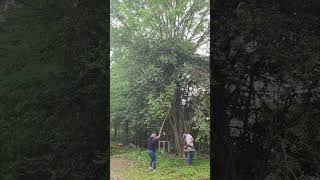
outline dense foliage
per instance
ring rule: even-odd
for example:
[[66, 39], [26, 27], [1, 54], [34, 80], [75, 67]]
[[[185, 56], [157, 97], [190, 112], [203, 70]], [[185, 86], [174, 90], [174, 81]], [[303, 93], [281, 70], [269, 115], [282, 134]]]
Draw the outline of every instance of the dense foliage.
[[111, 16], [112, 20], [111, 39], [112, 60], [111, 73], [111, 123], [116, 137], [119, 129], [124, 130], [120, 137], [144, 146], [145, 141], [152, 131], [159, 131], [165, 118], [163, 139], [167, 139], [174, 143], [177, 154], [182, 155], [182, 133], [184, 128], [189, 129], [196, 138], [197, 142], [209, 143], [209, 62], [208, 58], [197, 53], [198, 49], [209, 41], [209, 2], [201, 0], [178, 0], [174, 1], [168, 0], [161, 1], [147, 0], [129, 0], [119, 1], [113, 0], [111, 6]]
[[107, 55], [106, 40], [106, 7], [103, 1], [93, 0], [84, 2], [72, 1], [56, 1], [35, 0], [31, 1], [16, 1], [16, 6], [2, 13], [5, 20], [0, 23], [0, 108], [0, 179], [97, 179], [103, 179], [106, 175], [104, 156], [105, 158], [106, 112], [107, 85], [106, 76]]
[[319, 84], [320, 70], [319, 58], [320, 54], [319, 14], [313, 10], [319, 7], [316, 1], [266, 1], [258, 0], [248, 2], [224, 1], [216, 1], [214, 6], [213, 33], [212, 41], [213, 77], [215, 82], [213, 86], [214, 141], [214, 174], [216, 179], [282, 179], [307, 179], [320, 176], [319, 166], [320, 162], [320, 130], [319, 126], [320, 104]]

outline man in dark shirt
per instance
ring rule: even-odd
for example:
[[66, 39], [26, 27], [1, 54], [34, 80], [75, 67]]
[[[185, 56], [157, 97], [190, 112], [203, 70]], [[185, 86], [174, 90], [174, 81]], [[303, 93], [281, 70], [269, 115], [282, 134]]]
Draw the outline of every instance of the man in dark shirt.
[[[150, 165], [149, 169], [155, 171], [156, 167], [156, 154], [155, 154], [158, 144], [159, 139], [160, 137], [160, 133], [157, 137], [156, 134], [157, 133], [152, 133], [149, 139], [148, 140], [147, 152], [151, 159], [150, 161]], [[153, 168], [152, 166], [153, 163]]]

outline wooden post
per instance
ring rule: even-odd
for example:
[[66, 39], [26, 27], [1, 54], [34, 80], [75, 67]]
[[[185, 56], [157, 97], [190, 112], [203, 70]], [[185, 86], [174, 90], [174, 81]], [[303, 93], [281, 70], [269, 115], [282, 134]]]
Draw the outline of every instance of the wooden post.
[[[170, 141], [159, 141], [159, 151], [161, 152], [165, 152], [167, 150], [168, 153], [170, 153]], [[162, 142], [162, 147], [161, 145]]]

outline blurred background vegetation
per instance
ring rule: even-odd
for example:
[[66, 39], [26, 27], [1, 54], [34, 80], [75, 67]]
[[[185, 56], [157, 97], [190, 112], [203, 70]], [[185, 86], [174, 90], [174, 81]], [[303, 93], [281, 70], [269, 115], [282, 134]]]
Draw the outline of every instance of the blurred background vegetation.
[[213, 79], [212, 88], [212, 100], [214, 148], [212, 152], [215, 179], [241, 180], [254, 179], [258, 180], [265, 179], [319, 179], [320, 173], [320, 126], [319, 122], [320, 112], [320, 91], [319, 86], [320, 82], [320, 20], [320, 6], [319, 1], [311, 0], [292, 0], [266, 1], [262, 0], [244, 1], [221, 1], [217, 0], [214, 5], [212, 23], [211, 51]]
[[107, 109], [106, 102], [108, 86], [107, 82], [108, 54], [107, 46], [109, 41], [106, 30], [109, 23], [107, 19], [107, 6], [105, 2], [97, 0], [85, 1], [57, 1], [37, 0], [29, 1], [1, 1], [0, 42], [0, 167], [0, 179], [22, 179], [26, 180], [45, 179], [102, 179], [106, 177], [106, 151], [107, 115]]

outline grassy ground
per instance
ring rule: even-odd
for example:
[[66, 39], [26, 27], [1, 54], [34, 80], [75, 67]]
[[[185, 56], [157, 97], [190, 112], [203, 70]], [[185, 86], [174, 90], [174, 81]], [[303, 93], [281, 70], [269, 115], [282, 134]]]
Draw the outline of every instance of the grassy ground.
[[153, 172], [148, 169], [150, 160], [147, 154], [145, 149], [139, 149], [133, 150], [131, 149], [111, 147], [111, 179], [124, 179], [133, 180], [146, 179], [173, 180], [177, 179], [186, 180], [201, 180], [210, 179], [210, 161], [207, 159], [203, 159], [195, 154], [193, 164], [193, 166], [187, 166], [185, 160], [177, 157], [170, 154], [162, 154], [157, 151], [157, 171]]

